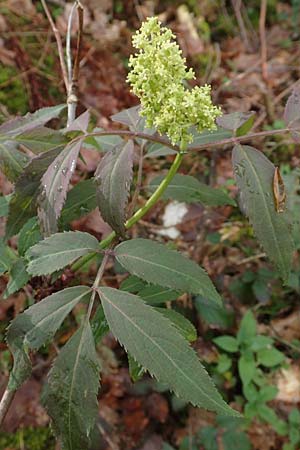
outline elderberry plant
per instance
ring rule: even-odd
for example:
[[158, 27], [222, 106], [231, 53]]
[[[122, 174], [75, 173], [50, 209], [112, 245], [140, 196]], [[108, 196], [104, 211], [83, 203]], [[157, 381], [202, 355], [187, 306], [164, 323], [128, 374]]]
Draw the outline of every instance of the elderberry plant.
[[[217, 308], [221, 307], [222, 299], [205, 271], [198, 264], [163, 244], [144, 238], [130, 239], [126, 231], [140, 220], [160, 198], [202, 203], [204, 206], [235, 205], [234, 201], [224, 192], [201, 183], [194, 177], [177, 173], [185, 154], [233, 145], [233, 168], [240, 193], [241, 210], [248, 216], [260, 243], [285, 283], [289, 279], [294, 246], [284, 184], [274, 165], [262, 152], [241, 143], [260, 136], [290, 132], [296, 140], [299, 136], [299, 94], [296, 90], [288, 100], [285, 113], [286, 129], [249, 134], [255, 116], [251, 113], [221, 114], [220, 109], [212, 104], [209, 86], [188, 89], [185, 81], [194, 77], [193, 71], [186, 69], [185, 61], [171, 31], [161, 26], [156, 18], [149, 18], [132, 39], [138, 51], [130, 60], [129, 82], [134, 93], [139, 97], [141, 104], [112, 116], [114, 121], [127, 126], [127, 130], [89, 130], [90, 119], [88, 110], [59, 131], [45, 127], [46, 123], [57, 116], [65, 109], [65, 105], [46, 108], [0, 125], [0, 167], [8, 179], [15, 184], [14, 194], [1, 198], [0, 209], [3, 216], [7, 215], [6, 236], [0, 243], [0, 273], [9, 273], [9, 281], [4, 295], [8, 296], [25, 286], [31, 277], [46, 276], [59, 277], [62, 270], [69, 265], [74, 272], [96, 260], [99, 266], [93, 286], [71, 286], [54, 293], [31, 306], [13, 320], [7, 331], [7, 339], [14, 361], [8, 384], [0, 405], [0, 420], [4, 417], [15, 392], [31, 374], [31, 355], [53, 340], [64, 320], [78, 303], [87, 304], [86, 315], [79, 328], [61, 349], [51, 368], [42, 396], [42, 401], [53, 422], [54, 431], [66, 450], [89, 449], [97, 437], [97, 399], [101, 370], [94, 345], [110, 330], [127, 352], [132, 373], [138, 377], [142, 371], [147, 371], [185, 401], [223, 415], [239, 416], [222, 398], [189, 342], [195, 339], [195, 330], [185, 318], [166, 307], [166, 302], [174, 300], [183, 293], [200, 296]], [[141, 147], [145, 157], [152, 156], [175, 155], [167, 174], [158, 176], [148, 185], [149, 197], [142, 206], [127, 217], [128, 206], [135, 167], [134, 156], [137, 147]], [[88, 145], [104, 153], [93, 179], [80, 182], [69, 191], [69, 185], [82, 145]], [[70, 231], [70, 222], [98, 206], [105, 221], [114, 229], [110, 235], [100, 242], [88, 232]], [[118, 289], [102, 285], [101, 281], [108, 259], [116, 260], [130, 276]], [[18, 234], [18, 251], [8, 248], [7, 239]]]

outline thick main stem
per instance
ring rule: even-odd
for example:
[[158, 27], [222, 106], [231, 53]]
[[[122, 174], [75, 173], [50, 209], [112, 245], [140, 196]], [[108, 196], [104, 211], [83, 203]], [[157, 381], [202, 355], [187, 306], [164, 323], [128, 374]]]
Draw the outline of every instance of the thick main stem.
[[[144, 216], [156, 203], [160, 198], [170, 183], [174, 176], [177, 172], [181, 164], [184, 154], [185, 153], [179, 152], [176, 156], [166, 176], [155, 191], [146, 202], [143, 207], [140, 208], [125, 224], [126, 229], [130, 228]], [[78, 261], [73, 264], [72, 269], [73, 271], [77, 271], [84, 265], [94, 258], [95, 252], [82, 258]], [[106, 249], [116, 236], [116, 234], [113, 230], [104, 240], [102, 240], [99, 245], [100, 249]]]

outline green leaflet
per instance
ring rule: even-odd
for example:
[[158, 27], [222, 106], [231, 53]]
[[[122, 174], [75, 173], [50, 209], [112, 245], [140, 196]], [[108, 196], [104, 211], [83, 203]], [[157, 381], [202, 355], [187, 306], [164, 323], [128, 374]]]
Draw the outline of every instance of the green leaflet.
[[87, 214], [91, 211], [97, 207], [96, 196], [96, 187], [93, 179], [87, 179], [89, 180], [84, 180], [76, 184], [67, 194], [66, 201], [61, 213], [59, 224], [65, 228], [69, 225], [72, 220], [78, 219], [82, 216]]
[[10, 181], [15, 182], [22, 172], [29, 160], [29, 158], [26, 154], [21, 152], [15, 148], [18, 146], [14, 143], [6, 141], [0, 143], [0, 169]]
[[186, 258], [178, 252], [169, 249], [165, 246], [147, 239], [133, 239], [122, 243], [117, 246], [115, 250], [116, 257], [119, 263], [130, 273], [139, 277], [147, 282], [155, 284], [184, 292], [199, 294], [221, 305], [221, 299], [210, 279], [204, 270], [194, 262]]
[[[220, 189], [214, 188], [200, 182], [194, 177], [186, 175], [176, 174], [171, 181], [161, 198], [169, 199], [170, 198], [182, 202], [194, 203], [199, 202], [207, 206], [235, 205], [235, 201], [227, 194]], [[148, 187], [151, 192], [155, 191], [165, 176], [161, 175], [153, 179]]]
[[67, 138], [61, 132], [45, 127], [41, 126], [30, 131], [26, 131], [14, 137], [14, 141], [20, 144], [24, 145], [34, 153], [37, 154], [56, 148], [61, 145], [62, 146], [67, 144]]
[[29, 113], [22, 117], [17, 117], [7, 122], [0, 126], [0, 137], [8, 138], [12, 138], [22, 133], [27, 132], [43, 125], [54, 118], [58, 117], [62, 110], [66, 108], [66, 104], [65, 104], [42, 108], [33, 113]]
[[97, 417], [98, 407], [97, 395], [99, 387], [99, 370], [93, 335], [89, 323], [84, 323], [71, 338], [63, 348], [56, 359], [48, 377], [48, 381], [44, 389], [42, 397], [42, 402], [53, 421], [53, 427], [55, 432], [61, 440], [64, 450], [86, 450], [89, 448], [92, 436], [91, 436], [95, 423]]
[[10, 270], [10, 278], [3, 296], [4, 300], [6, 298], [20, 289], [26, 284], [29, 279], [30, 278], [28, 272], [27, 274], [26, 266], [24, 258], [20, 258], [15, 262]]
[[34, 276], [50, 274], [60, 269], [73, 262], [78, 258], [90, 252], [94, 252], [99, 249], [98, 242], [95, 237], [88, 233], [76, 231], [77, 232], [69, 231], [70, 232], [57, 233], [42, 241], [32, 247], [27, 251], [26, 256], [29, 259], [28, 272]]
[[178, 331], [187, 341], [192, 342], [197, 339], [197, 332], [193, 324], [185, 317], [181, 314], [174, 310], [160, 307], [155, 307], [155, 310], [164, 315], [168, 320], [172, 322]]
[[25, 168], [23, 172], [16, 182], [15, 190], [9, 205], [9, 212], [6, 230], [6, 237], [8, 238], [18, 233], [23, 226], [31, 217], [36, 215], [36, 202], [39, 192], [41, 178], [49, 166], [57, 156], [62, 149], [62, 147], [57, 147], [34, 158], [30, 162]]
[[251, 111], [246, 113], [240, 112], [236, 112], [228, 114], [224, 114], [216, 119], [217, 124], [224, 129], [228, 130], [233, 131], [234, 135], [239, 136], [245, 135], [251, 129], [254, 122], [255, 117], [255, 113]]
[[29, 376], [31, 372], [31, 363], [28, 354], [29, 349], [37, 350], [51, 339], [59, 328], [65, 318], [75, 305], [86, 296], [90, 294], [91, 289], [85, 286], [71, 287], [51, 295], [29, 308], [23, 313], [18, 315], [12, 322], [8, 330], [7, 337], [7, 341], [14, 358], [14, 365], [10, 377], [9, 384], [9, 388], [13, 390], [17, 389]]
[[0, 238], [0, 275], [10, 270], [16, 258], [16, 257], [13, 252], [8, 246], [4, 244], [3, 239]]
[[179, 396], [195, 405], [226, 415], [238, 415], [224, 401], [216, 389], [193, 349], [189, 345], [168, 319], [143, 302], [138, 296], [111, 288], [102, 287], [98, 290], [109, 326], [114, 335], [132, 356], [144, 367], [161, 382], [166, 384]]
[[273, 164], [259, 151], [249, 146], [238, 145], [234, 147], [232, 159], [236, 181], [241, 193], [241, 204], [243, 209], [246, 213], [253, 227], [259, 241], [270, 259], [275, 265], [284, 282], [287, 282], [291, 268], [292, 257], [294, 250], [294, 243], [291, 234], [291, 228], [288, 222], [288, 215], [287, 211], [277, 213], [275, 205], [272, 187], [275, 168]]
[[19, 235], [18, 244], [18, 251], [20, 256], [24, 256], [26, 252], [28, 249], [42, 240], [42, 235], [41, 235], [37, 217], [32, 217], [32, 218], [28, 220], [22, 228]]
[[176, 291], [167, 288], [163, 288], [159, 286], [153, 285], [148, 285], [142, 289], [137, 291], [139, 296], [140, 297], [147, 303], [151, 305], [156, 305], [167, 302], [176, 300], [180, 295], [180, 293]]
[[104, 220], [119, 234], [124, 235], [125, 233], [126, 208], [132, 179], [133, 173], [133, 167], [134, 145], [131, 139], [127, 143], [123, 143], [112, 150], [106, 153], [100, 162], [95, 173], [95, 179], [97, 187], [97, 201], [100, 212]]
[[12, 194], [11, 194], [4, 196], [0, 196], [0, 217], [7, 217], [9, 209], [9, 203], [12, 196]]

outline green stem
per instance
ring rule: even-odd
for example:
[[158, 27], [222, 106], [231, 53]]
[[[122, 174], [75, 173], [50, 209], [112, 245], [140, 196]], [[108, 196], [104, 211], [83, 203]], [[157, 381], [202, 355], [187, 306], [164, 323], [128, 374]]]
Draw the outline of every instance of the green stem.
[[[162, 195], [179, 169], [181, 163], [185, 152], [178, 152], [172, 164], [166, 177], [162, 181], [158, 187], [144, 205], [144, 206], [139, 209], [125, 224], [126, 229], [129, 229], [137, 222], [155, 205]], [[91, 261], [96, 255], [96, 253], [91, 253], [81, 258], [71, 266], [73, 271], [78, 271], [84, 265]], [[113, 230], [105, 239], [101, 241], [99, 245], [100, 249], [104, 249], [107, 248], [117, 235]]]

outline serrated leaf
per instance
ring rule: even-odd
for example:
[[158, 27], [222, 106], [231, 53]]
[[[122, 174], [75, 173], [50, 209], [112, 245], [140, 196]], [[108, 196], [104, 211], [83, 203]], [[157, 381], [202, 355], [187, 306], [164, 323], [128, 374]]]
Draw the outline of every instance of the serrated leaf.
[[65, 201], [69, 185], [70, 180], [75, 170], [78, 156], [82, 144], [81, 140], [66, 146], [64, 150], [56, 157], [44, 174], [41, 181], [42, 185], [42, 190], [38, 200], [39, 205], [38, 210], [38, 214], [42, 229], [45, 235], [49, 235], [57, 231], [57, 221], [59, 217]]
[[133, 275], [129, 275], [125, 280], [124, 279], [120, 285], [120, 289], [131, 293], [136, 293], [140, 290], [144, 288], [146, 285], [146, 283], [144, 281], [137, 277]]
[[4, 196], [0, 196], [0, 217], [7, 217], [9, 210], [9, 203], [12, 197], [12, 194], [11, 194]]
[[28, 249], [42, 240], [42, 235], [41, 235], [38, 222], [37, 217], [32, 217], [34, 218], [29, 219], [26, 223], [22, 228], [19, 235], [18, 242], [18, 249], [19, 255], [24, 256], [26, 252]]
[[97, 200], [99, 209], [104, 220], [119, 234], [124, 235], [125, 229], [126, 207], [133, 173], [132, 169], [133, 165], [134, 147], [132, 139], [124, 145], [119, 146], [104, 155], [99, 164], [95, 173], [95, 177], [97, 188]]
[[15, 259], [12, 252], [10, 248], [4, 244], [3, 239], [0, 238], [0, 275], [10, 270], [13, 264]]
[[192, 130], [193, 137], [193, 141], [192, 143], [188, 145], [188, 149], [192, 150], [191, 149], [200, 145], [216, 142], [232, 137], [232, 132], [221, 128], [218, 128], [220, 129], [209, 131], [205, 131], [201, 133], [200, 133], [196, 130]]
[[85, 286], [76, 286], [64, 290], [51, 295], [29, 308], [23, 313], [18, 315], [12, 322], [8, 330], [7, 337], [8, 344], [13, 354], [14, 360], [14, 365], [10, 376], [9, 387], [13, 390], [17, 389], [29, 376], [31, 372], [31, 363], [28, 354], [29, 349], [37, 350], [52, 338], [62, 323], [64, 319], [77, 303], [85, 297], [90, 294], [91, 290]]
[[300, 142], [300, 91], [297, 87], [292, 93], [288, 99], [285, 107], [284, 116], [284, 120], [287, 125], [291, 130], [292, 136], [296, 142]]
[[[180, 202], [193, 203], [199, 202], [205, 205], [212, 206], [218, 206], [230, 204], [231, 205], [235, 205], [235, 201], [227, 194], [220, 189], [213, 188], [200, 182], [194, 177], [186, 175], [176, 174], [173, 178], [164, 192], [161, 198], [176, 200]], [[154, 192], [165, 177], [160, 175], [153, 179], [148, 187], [151, 192]]]
[[137, 105], [128, 109], [126, 109], [122, 111], [111, 116], [111, 119], [115, 122], [117, 122], [127, 126], [133, 131], [143, 131], [145, 127], [145, 118], [140, 116], [141, 105]]
[[147, 146], [147, 152], [144, 158], [153, 158], [162, 156], [175, 155], [177, 152], [169, 147], [162, 145], [164, 144], [158, 143], [154, 143], [154, 142], [148, 145]]
[[143, 367], [128, 353], [127, 355], [128, 359], [129, 372], [131, 380], [134, 382], [136, 382], [141, 379], [145, 371]]
[[42, 154], [37, 157], [32, 159], [29, 164], [25, 167], [24, 171], [18, 180], [15, 186], [15, 191], [9, 205], [9, 213], [6, 228], [6, 237], [8, 238], [18, 233], [25, 223], [32, 217], [36, 215], [37, 210], [36, 203], [39, 192], [40, 181], [44, 173], [52, 162], [61, 151], [61, 147], [58, 147]]
[[233, 415], [237, 414], [224, 401], [216, 389], [193, 349], [168, 320], [150, 306], [144, 303], [142, 299], [132, 294], [101, 286], [98, 290], [109, 326], [114, 335], [132, 356], [144, 367], [161, 382], [166, 384], [180, 397], [196, 405], [224, 414]]
[[14, 137], [14, 141], [27, 147], [31, 151], [36, 154], [38, 154], [67, 144], [67, 138], [63, 134], [56, 130], [51, 129], [46, 127], [39, 127], [32, 130], [26, 131]]
[[13, 264], [10, 270], [10, 276], [9, 281], [6, 287], [6, 289], [3, 295], [4, 300], [5, 299], [20, 289], [24, 286], [25, 286], [29, 279], [30, 278], [26, 268], [25, 260], [22, 258], [20, 258]]
[[232, 131], [234, 135], [238, 136], [245, 135], [251, 129], [254, 122], [255, 113], [250, 111], [251, 112], [236, 112], [228, 114], [224, 114], [216, 119], [217, 125], [224, 129]]
[[[124, 141], [120, 136], [116, 135], [105, 135], [101, 136], [91, 136], [87, 137], [84, 141], [85, 146], [88, 147], [90, 146], [97, 149], [98, 150], [106, 152], [111, 150], [118, 145], [120, 145], [125, 142]], [[106, 130], [97, 127], [93, 129], [92, 133], [104, 131]]]
[[140, 290], [137, 291], [139, 296], [147, 303], [151, 305], [155, 305], [167, 302], [176, 300], [180, 295], [180, 293], [171, 289], [160, 287], [162, 286], [153, 285], [149, 285]]
[[96, 187], [93, 178], [88, 180], [84, 180], [76, 184], [67, 194], [66, 200], [64, 206], [62, 210], [61, 215], [59, 222], [61, 227], [65, 228], [74, 220], [79, 218], [87, 214], [91, 211], [97, 207], [96, 196]]
[[6, 137], [13, 137], [25, 132], [27, 132], [45, 124], [46, 123], [51, 120], [58, 117], [62, 110], [66, 108], [65, 104], [61, 105], [57, 105], [57, 106], [41, 108], [33, 113], [29, 113], [22, 117], [18, 117], [11, 120], [7, 122], [0, 126], [0, 138], [2, 134]]
[[273, 179], [275, 170], [275, 166], [259, 151], [249, 146], [238, 145], [234, 147], [232, 159], [236, 181], [241, 193], [241, 199], [242, 207], [245, 211], [253, 227], [259, 241], [270, 259], [275, 265], [278, 270], [281, 277], [286, 282], [289, 276], [294, 248], [294, 243], [291, 234], [287, 211], [279, 212], [276, 211], [273, 192]]
[[137, 276], [150, 283], [184, 292], [203, 295], [205, 297], [221, 305], [221, 299], [210, 279], [204, 270], [194, 262], [186, 258], [178, 252], [169, 249], [165, 246], [147, 239], [134, 239], [122, 243], [117, 246], [115, 250], [116, 257], [119, 263], [130, 273]]
[[29, 160], [29, 157], [24, 153], [17, 150], [17, 145], [14, 143], [6, 141], [0, 143], [0, 169], [3, 173], [11, 182], [15, 182], [18, 177], [20, 176]]
[[105, 317], [102, 305], [99, 305], [90, 323], [95, 343], [97, 345], [101, 340], [109, 331], [109, 329], [107, 321]]
[[34, 276], [50, 274], [60, 269], [73, 262], [81, 256], [99, 250], [98, 240], [95, 237], [88, 233], [77, 231], [68, 231], [70, 232], [57, 233], [44, 240], [32, 247], [27, 251], [26, 256], [29, 260], [28, 268], [28, 272]]
[[53, 427], [56, 434], [60, 439], [64, 450], [79, 450], [88, 449], [91, 443], [92, 433], [98, 413], [98, 406], [97, 395], [99, 387], [99, 370], [97, 356], [92, 332], [89, 323], [85, 322], [77, 331], [59, 353], [49, 374], [47, 383], [43, 391], [42, 398], [42, 402], [53, 421]]
[[160, 313], [164, 315], [169, 321], [171, 321], [179, 332], [187, 341], [192, 342], [196, 340], [197, 338], [197, 332], [193, 324], [185, 317], [181, 314], [174, 310], [165, 308], [157, 307], [153, 308]]

